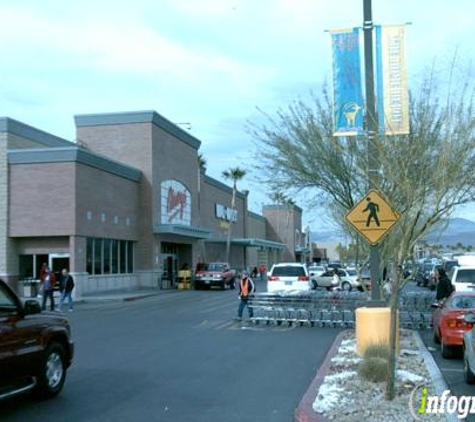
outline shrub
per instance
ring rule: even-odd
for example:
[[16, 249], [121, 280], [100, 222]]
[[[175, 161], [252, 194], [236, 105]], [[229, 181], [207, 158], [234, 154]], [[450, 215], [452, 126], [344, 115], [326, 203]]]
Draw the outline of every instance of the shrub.
[[359, 367], [358, 372], [361, 377], [371, 382], [382, 382], [386, 380], [388, 376], [388, 369], [389, 349], [387, 345], [378, 344], [368, 346], [364, 354], [363, 360]]

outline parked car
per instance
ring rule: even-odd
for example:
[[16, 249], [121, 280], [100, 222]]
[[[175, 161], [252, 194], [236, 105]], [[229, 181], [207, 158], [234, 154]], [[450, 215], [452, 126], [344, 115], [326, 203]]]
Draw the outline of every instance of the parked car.
[[448, 278], [451, 280], [452, 284], [456, 291], [475, 291], [475, 266], [454, 266]]
[[268, 292], [287, 291], [297, 290], [302, 291], [309, 291], [312, 287], [307, 269], [304, 264], [296, 263], [279, 263], [272, 266], [271, 270], [268, 274], [267, 289]]
[[[338, 275], [341, 283], [335, 283], [333, 276], [334, 274], [334, 270], [330, 270], [325, 272], [321, 276], [312, 278], [312, 285], [315, 290], [318, 287], [323, 287], [329, 289], [336, 288], [340, 288], [346, 291], [350, 291], [353, 289], [362, 289], [362, 278], [358, 274], [357, 270], [347, 269], [336, 269]], [[369, 279], [364, 283], [369, 287]]]
[[440, 343], [441, 353], [444, 358], [449, 358], [452, 356], [454, 347], [461, 347], [463, 344], [463, 338], [465, 333], [472, 329], [473, 324], [466, 321], [465, 317], [467, 314], [475, 312], [475, 292], [454, 292], [451, 296], [441, 303], [437, 303], [433, 304], [434, 309], [433, 318], [434, 342]]
[[311, 279], [313, 281], [314, 278], [317, 277], [321, 276], [322, 274], [326, 272], [326, 268], [323, 266], [313, 265], [308, 267], [308, 272]]
[[205, 287], [208, 288], [214, 286], [220, 286], [224, 291], [228, 285], [231, 289], [235, 289], [235, 281], [237, 274], [235, 270], [231, 269], [229, 263], [217, 262], [212, 262], [210, 263], [197, 263], [194, 279], [195, 290], [201, 289]]
[[429, 281], [430, 273], [433, 268], [433, 264], [429, 263], [425, 263], [418, 268], [418, 271], [415, 277], [415, 279], [417, 286], [429, 287]]
[[42, 312], [39, 303], [35, 300], [27, 300], [24, 304], [7, 284], [0, 280], [0, 400], [29, 391], [34, 391], [40, 396], [46, 398], [56, 396], [62, 390], [66, 377], [66, 373], [73, 360], [74, 347], [70, 337], [70, 328], [67, 318], [60, 313], [50, 312]]
[[[463, 367], [464, 378], [467, 384], [475, 384], [475, 333], [473, 328], [466, 332], [463, 337], [463, 358], [464, 360]], [[473, 326], [475, 323], [475, 314], [471, 313], [467, 313], [465, 317], [465, 321]]]

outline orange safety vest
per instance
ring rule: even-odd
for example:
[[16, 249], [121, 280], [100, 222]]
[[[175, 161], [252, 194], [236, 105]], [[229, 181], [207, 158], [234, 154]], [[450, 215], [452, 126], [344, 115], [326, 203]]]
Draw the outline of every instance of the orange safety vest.
[[247, 278], [241, 280], [241, 296], [247, 297], [249, 294], [249, 279]]

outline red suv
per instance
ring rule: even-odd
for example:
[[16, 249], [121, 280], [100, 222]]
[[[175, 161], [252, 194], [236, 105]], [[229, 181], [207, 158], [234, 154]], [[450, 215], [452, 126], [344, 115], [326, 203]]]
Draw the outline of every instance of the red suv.
[[34, 300], [27, 300], [24, 305], [6, 283], [0, 280], [0, 400], [28, 391], [33, 391], [43, 398], [47, 398], [55, 396], [60, 392], [64, 384], [67, 370], [72, 362], [74, 350], [74, 345], [70, 338], [70, 328], [68, 320], [62, 314], [53, 312], [42, 312], [38, 302]]

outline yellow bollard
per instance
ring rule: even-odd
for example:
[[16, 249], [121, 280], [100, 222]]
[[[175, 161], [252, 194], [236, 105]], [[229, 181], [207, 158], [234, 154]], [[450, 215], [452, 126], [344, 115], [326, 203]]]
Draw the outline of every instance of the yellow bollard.
[[[362, 357], [367, 347], [373, 344], [380, 345], [385, 345], [389, 347], [390, 335], [390, 307], [372, 308], [362, 307], [357, 309], [356, 310], [356, 349], [357, 355]], [[397, 326], [398, 328], [396, 336], [396, 354], [399, 355], [399, 320]]]

